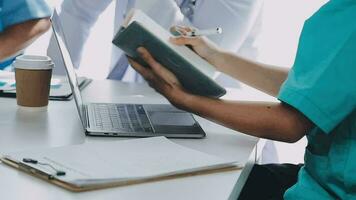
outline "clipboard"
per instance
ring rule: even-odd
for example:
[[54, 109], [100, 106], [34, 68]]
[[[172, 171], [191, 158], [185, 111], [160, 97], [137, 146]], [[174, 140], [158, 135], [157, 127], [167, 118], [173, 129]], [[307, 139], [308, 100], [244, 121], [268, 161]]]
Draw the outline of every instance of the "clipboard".
[[[171, 141], [164, 137], [152, 137], [138, 139], [117, 141], [108, 143], [94, 143], [74, 145], [61, 147], [37, 149], [11, 153], [0, 156], [0, 160], [3, 164], [41, 179], [47, 182], [73, 192], [80, 192], [108, 188], [151, 182], [216, 173], [240, 170], [243, 166], [234, 159], [227, 159], [218, 157], [179, 145]], [[115, 151], [115, 155], [105, 153]], [[58, 172], [64, 172], [59, 175]], [[67, 156], [70, 154], [74, 156]]]
[[5, 157], [0, 159], [5, 165], [6, 165], [16, 169], [20, 171], [30, 175], [41, 179], [49, 183], [70, 191], [73, 192], [80, 192], [91, 191], [95, 190], [112, 188], [117, 187], [126, 186], [138, 184], [161, 181], [180, 178], [216, 173], [220, 173], [240, 170], [244, 167], [241, 166], [230, 166], [218, 169], [213, 169], [203, 170], [196, 172], [192, 172], [172, 175], [152, 178], [148, 178], [139, 180], [133, 180], [121, 182], [104, 184], [92, 185], [83, 187], [79, 187], [73, 184], [62, 181], [58, 179], [52, 175], [32, 167]]

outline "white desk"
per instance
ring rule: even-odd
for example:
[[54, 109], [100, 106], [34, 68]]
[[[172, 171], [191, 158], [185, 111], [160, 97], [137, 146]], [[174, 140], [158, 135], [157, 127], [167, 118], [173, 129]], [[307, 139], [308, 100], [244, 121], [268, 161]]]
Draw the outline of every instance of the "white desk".
[[[211, 154], [227, 158], [232, 157], [236, 158], [247, 166], [242, 170], [175, 179], [134, 185], [81, 193], [73, 193], [33, 177], [0, 164], [0, 198], [9, 200], [22, 199], [31, 200], [52, 199], [64, 200], [81, 199], [85, 200], [112, 199], [171, 199], [235, 199], [245, 182], [255, 158], [255, 149], [258, 139], [231, 130], [217, 125], [201, 118], [197, 118], [199, 122], [207, 133], [207, 137], [203, 139], [174, 139], [173, 141], [185, 146]], [[74, 101], [65, 102], [51, 101], [46, 112], [30, 112], [21, 110], [16, 106], [16, 99], [0, 98], [0, 152], [16, 151], [39, 147], [50, 147], [91, 142], [109, 142], [124, 138], [113, 138], [85, 137], [83, 132], [75, 106]], [[93, 81], [83, 92], [83, 96], [86, 101], [97, 102], [149, 103], [168, 103], [163, 98], [155, 93], [147, 85], [128, 84], [112, 81]], [[237, 97], [244, 99], [255, 98], [255, 96], [237, 89]], [[116, 152], [107, 152], [114, 154]]]

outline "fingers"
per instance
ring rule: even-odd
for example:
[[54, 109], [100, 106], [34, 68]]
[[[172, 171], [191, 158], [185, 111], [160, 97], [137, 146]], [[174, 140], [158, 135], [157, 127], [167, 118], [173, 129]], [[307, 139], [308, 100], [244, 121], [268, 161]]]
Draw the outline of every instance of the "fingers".
[[175, 44], [178, 45], [193, 45], [193, 46], [199, 42], [200, 38], [201, 37], [193, 37], [187, 36], [187, 33], [190, 32], [195, 31], [195, 29], [191, 27], [181, 26], [174, 26], [170, 28], [171, 32], [175, 32], [179, 33], [179, 36], [170, 38], [170, 41]]
[[188, 37], [180, 36], [178, 37], [171, 37], [170, 40], [173, 44], [180, 45], [190, 45], [194, 46], [198, 44], [199, 44], [199, 43], [201, 39], [200, 37]]
[[152, 69], [157, 68], [161, 67], [160, 66], [160, 65], [151, 55], [144, 47], [139, 47], [137, 50], [137, 51], [140, 55], [143, 60], [150, 66], [151, 66]]
[[129, 57], [128, 60], [130, 64], [137, 72], [141, 74], [143, 78], [147, 81], [148, 85], [154, 89], [158, 92], [162, 94], [168, 93], [166, 92], [170, 90], [171, 90], [171, 86], [164, 80], [159, 77], [154, 73], [152, 68], [148, 68], [144, 67]]
[[130, 64], [138, 73], [142, 75], [143, 78], [149, 82], [151, 82], [151, 80], [153, 80], [155, 76], [154, 75], [151, 70], [144, 67], [135, 61], [131, 58], [128, 58], [128, 60]]
[[142, 47], [139, 47], [137, 51], [145, 61], [147, 63], [151, 66], [152, 71], [160, 78], [170, 84], [175, 84], [178, 82], [175, 76], [168, 70], [156, 61], [146, 49]]
[[174, 34], [174, 35], [178, 35], [175, 33], [177, 33], [182, 36], [186, 36], [188, 32], [194, 31], [196, 29], [189, 27], [184, 26], [180, 26], [176, 25], [178, 26], [173, 26], [170, 28], [170, 32]]
[[175, 25], [177, 26], [172, 26], [175, 28], [179, 30], [183, 30], [188, 32], [189, 31], [194, 31], [195, 29], [191, 27], [185, 26]]

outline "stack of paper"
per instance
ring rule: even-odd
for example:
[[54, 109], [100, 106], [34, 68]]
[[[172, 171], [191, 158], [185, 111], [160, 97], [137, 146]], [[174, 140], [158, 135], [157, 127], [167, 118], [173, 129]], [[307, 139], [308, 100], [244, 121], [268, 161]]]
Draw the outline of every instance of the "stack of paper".
[[123, 183], [138, 182], [141, 180], [153, 180], [162, 177], [185, 174], [200, 171], [233, 167], [237, 167], [236, 160], [226, 160], [178, 145], [163, 137], [147, 138], [121, 141], [106, 143], [99, 143], [78, 145], [54, 148], [40, 149], [33, 151], [29, 151], [13, 153], [9, 153], [1, 160], [10, 160], [30, 167], [46, 174], [55, 174], [55, 171], [50, 167], [46, 165], [30, 164], [22, 162], [23, 158], [31, 158], [40, 162], [49, 164], [54, 168], [65, 172], [66, 176], [59, 176], [53, 175], [53, 178], [65, 183], [68, 183], [74, 187], [83, 189], [90, 187], [95, 189], [100, 188], [100, 185], [114, 186]]

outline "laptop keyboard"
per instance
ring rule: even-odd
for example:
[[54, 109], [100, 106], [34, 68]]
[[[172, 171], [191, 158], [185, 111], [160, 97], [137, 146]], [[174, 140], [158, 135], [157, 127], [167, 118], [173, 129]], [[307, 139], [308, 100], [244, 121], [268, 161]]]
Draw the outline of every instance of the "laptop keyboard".
[[95, 127], [104, 130], [126, 132], [144, 132], [151, 133], [153, 132], [152, 128], [145, 111], [142, 105], [136, 104], [92, 104], [95, 118]]

